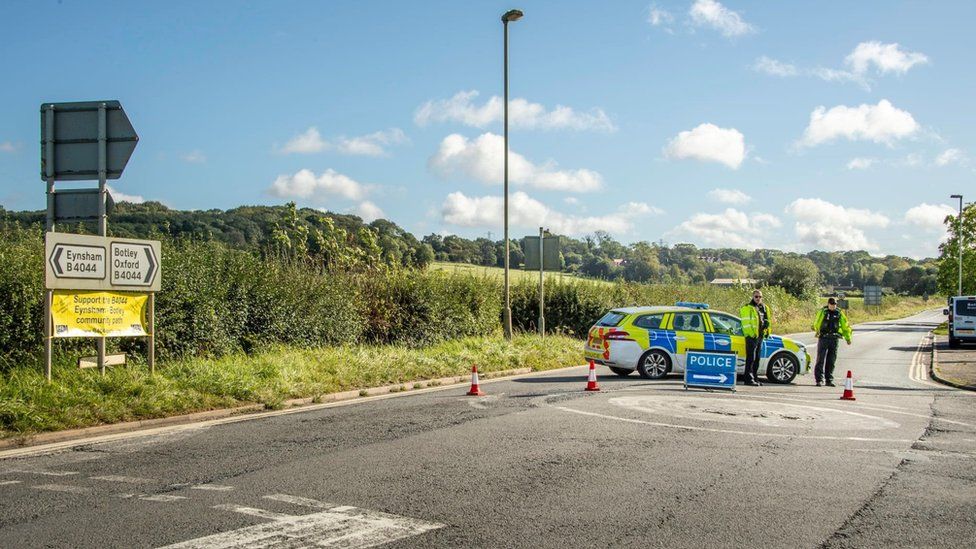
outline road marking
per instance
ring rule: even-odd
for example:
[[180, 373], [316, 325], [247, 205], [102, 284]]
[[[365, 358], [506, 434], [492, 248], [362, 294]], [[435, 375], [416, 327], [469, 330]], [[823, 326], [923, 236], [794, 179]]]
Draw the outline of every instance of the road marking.
[[784, 433], [756, 432], [726, 429], [722, 429], [680, 425], [627, 418], [592, 412], [583, 411], [561, 406], [552, 406], [556, 409], [576, 414], [637, 424], [693, 431], [708, 432], [782, 438], [795, 438], [821, 440], [855, 441], [862, 442], [887, 442], [910, 443], [915, 441], [910, 439], [899, 439], [831, 436], [825, 435], [809, 435]]
[[93, 491], [89, 488], [67, 485], [53, 484], [46, 484], [42, 485], [38, 485], [32, 486], [32, 488], [38, 490], [61, 492], [79, 494], [88, 494]]
[[[305, 515], [287, 515], [244, 506], [228, 505], [219, 505], [214, 508], [270, 519], [268, 522], [182, 542], [167, 546], [162, 549], [230, 549], [241, 548], [256, 549], [277, 547], [285, 545], [289, 547], [331, 547], [360, 548], [371, 547], [422, 534], [446, 526], [442, 524], [347, 506], [331, 507], [327, 510]], [[316, 500], [283, 494], [276, 494], [265, 498], [293, 503], [307, 507], [322, 508], [330, 505]]]
[[103, 476], [93, 476], [88, 478], [95, 480], [99, 480], [111, 482], [116, 482], [132, 484], [140, 484], [151, 483], [152, 479], [114, 475], [107, 475]]
[[23, 481], [15, 480], [7, 480], [5, 481], [0, 481], [0, 486], [11, 485], [20, 483]]
[[196, 490], [213, 491], [231, 491], [235, 488], [231, 486], [222, 485], [208, 484], [202, 484], [190, 486], [190, 489]]
[[69, 471], [56, 471], [34, 470], [24, 470], [13, 469], [5, 471], [8, 473], [29, 474], [47, 476], [62, 477], [74, 475], [78, 474], [77, 472]]
[[189, 499], [187, 497], [183, 496], [163, 494], [157, 494], [159, 495], [143, 496], [139, 496], [139, 499], [144, 501], [161, 502], [171, 502], [180, 500]]
[[274, 500], [317, 509], [331, 509], [339, 507], [333, 504], [324, 502], [318, 500], [285, 494], [264, 495], [264, 499]]

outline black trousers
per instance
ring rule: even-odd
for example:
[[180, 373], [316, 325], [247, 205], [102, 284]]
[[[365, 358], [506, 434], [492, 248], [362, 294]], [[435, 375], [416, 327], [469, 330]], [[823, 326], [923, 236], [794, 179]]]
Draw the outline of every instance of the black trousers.
[[746, 360], [743, 378], [744, 382], [757, 381], [758, 370], [761, 356], [761, 347], [763, 338], [757, 338], [745, 337], [746, 347]]
[[817, 357], [814, 372], [816, 382], [824, 381], [829, 382], [833, 381], [833, 374], [835, 366], [838, 345], [839, 341], [838, 337], [825, 336], [818, 339], [818, 344]]

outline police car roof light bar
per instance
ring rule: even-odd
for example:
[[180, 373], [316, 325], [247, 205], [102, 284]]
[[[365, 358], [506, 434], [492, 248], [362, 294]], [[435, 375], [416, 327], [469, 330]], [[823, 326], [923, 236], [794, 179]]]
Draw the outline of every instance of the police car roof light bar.
[[706, 303], [689, 302], [681, 301], [675, 302], [675, 306], [679, 307], [683, 307], [702, 310], [706, 310], [709, 309], [709, 305]]

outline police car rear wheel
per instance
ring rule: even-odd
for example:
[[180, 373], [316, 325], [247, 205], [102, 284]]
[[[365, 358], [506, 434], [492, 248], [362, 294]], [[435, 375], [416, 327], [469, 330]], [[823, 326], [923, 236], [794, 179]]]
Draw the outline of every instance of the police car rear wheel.
[[663, 379], [671, 368], [670, 358], [662, 352], [657, 350], [652, 350], [642, 356], [638, 364], [637, 371], [642, 378], [649, 379]]
[[773, 383], [786, 384], [792, 382], [798, 373], [799, 368], [799, 364], [795, 357], [783, 353], [774, 356], [767, 369], [767, 379]]
[[629, 376], [634, 370], [624, 368], [616, 367], [608, 367], [614, 373], [619, 376], [624, 377]]

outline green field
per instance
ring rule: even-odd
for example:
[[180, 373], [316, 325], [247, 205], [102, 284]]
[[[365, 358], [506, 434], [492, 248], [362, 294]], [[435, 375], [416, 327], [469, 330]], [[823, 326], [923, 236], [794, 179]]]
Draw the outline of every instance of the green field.
[[[453, 273], [460, 273], [499, 279], [504, 277], [504, 268], [481, 266], [463, 263], [439, 262], [434, 262], [430, 265], [429, 270]], [[572, 274], [564, 273], [548, 272], [544, 274], [547, 282], [555, 280], [567, 281], [580, 280], [601, 284], [611, 284], [610, 282], [582, 277]], [[537, 282], [540, 277], [538, 271], [526, 271], [520, 268], [512, 268], [510, 272], [512, 282], [519, 282], [525, 280]]]

